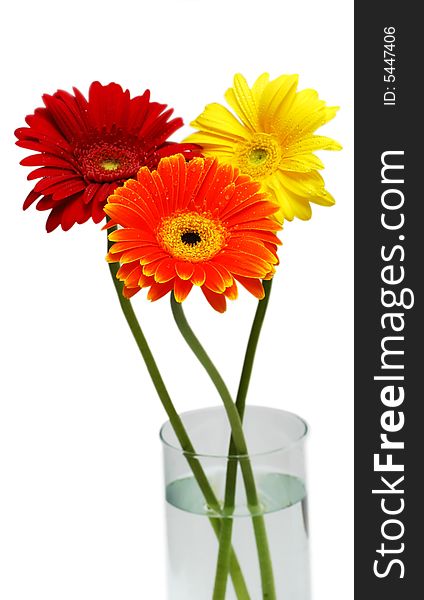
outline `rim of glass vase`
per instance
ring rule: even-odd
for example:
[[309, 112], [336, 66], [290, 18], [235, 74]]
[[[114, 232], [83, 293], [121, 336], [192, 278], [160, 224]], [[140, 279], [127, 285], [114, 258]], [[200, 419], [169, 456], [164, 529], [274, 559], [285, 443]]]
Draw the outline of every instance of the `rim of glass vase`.
[[[304, 441], [308, 435], [309, 431], [308, 423], [301, 417], [295, 413], [285, 410], [272, 407], [268, 407], [256, 405], [248, 405], [245, 410], [256, 409], [273, 412], [286, 415], [292, 417], [302, 424], [303, 430], [299, 436], [288, 443], [282, 446], [263, 451], [246, 454], [226, 454], [185, 451], [179, 446], [173, 444], [165, 439], [164, 430], [169, 425], [173, 431], [170, 420], [165, 421], [160, 428], [159, 435], [161, 441], [163, 445], [177, 452], [186, 456], [203, 458], [226, 459], [232, 459], [251, 458], [289, 451]], [[209, 411], [218, 411], [226, 413], [224, 407], [218, 405], [185, 411], [179, 415], [184, 425], [184, 417], [199, 413]]]

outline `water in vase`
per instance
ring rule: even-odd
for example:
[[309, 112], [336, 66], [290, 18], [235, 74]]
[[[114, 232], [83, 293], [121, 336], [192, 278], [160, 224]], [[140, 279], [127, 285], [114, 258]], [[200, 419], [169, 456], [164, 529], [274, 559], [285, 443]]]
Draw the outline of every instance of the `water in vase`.
[[[168, 539], [168, 600], [212, 600], [218, 549], [218, 541], [208, 518], [212, 516], [194, 479], [188, 476], [170, 483], [166, 490], [166, 500]], [[257, 472], [255, 476], [267, 532], [274, 572], [277, 600], [310, 600], [309, 563], [306, 492], [304, 484], [299, 478], [281, 473]], [[242, 569], [251, 600], [263, 600], [257, 552], [251, 519], [243, 491], [243, 484], [239, 482], [236, 499], [236, 506], [233, 516], [233, 546]], [[223, 498], [225, 486], [225, 473], [217, 471], [208, 472], [208, 477], [219, 498]], [[238, 600], [229, 577], [225, 600]]]

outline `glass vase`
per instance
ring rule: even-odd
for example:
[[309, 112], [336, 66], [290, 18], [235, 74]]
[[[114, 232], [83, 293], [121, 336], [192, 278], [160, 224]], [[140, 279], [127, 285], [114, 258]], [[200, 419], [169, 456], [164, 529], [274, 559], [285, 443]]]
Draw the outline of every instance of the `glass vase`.
[[[262, 600], [269, 595], [264, 594], [254, 519], [264, 522], [273, 575], [274, 595], [276, 600], [310, 600], [308, 530], [304, 446], [308, 427], [300, 417], [288, 412], [271, 408], [251, 406], [246, 408], [243, 424], [249, 455], [245, 456], [229, 456], [230, 430], [226, 413], [222, 407], [210, 408], [183, 413], [181, 417], [197, 454], [182, 452], [169, 421], [161, 429], [164, 457], [168, 558], [168, 600], [214, 600], [219, 597], [228, 600]], [[216, 580], [219, 539], [224, 524], [231, 529], [231, 559], [223, 573], [221, 563], [219, 572], [226, 582], [225, 592], [217, 593]], [[248, 460], [252, 466], [259, 503], [254, 510], [248, 501], [240, 466], [241, 460]], [[230, 509], [225, 503], [227, 469], [233, 467], [237, 473], [234, 505]], [[213, 506], [205, 499], [204, 483], [199, 486], [198, 466], [205, 475], [217, 501]], [[193, 464], [197, 475], [193, 477]]]

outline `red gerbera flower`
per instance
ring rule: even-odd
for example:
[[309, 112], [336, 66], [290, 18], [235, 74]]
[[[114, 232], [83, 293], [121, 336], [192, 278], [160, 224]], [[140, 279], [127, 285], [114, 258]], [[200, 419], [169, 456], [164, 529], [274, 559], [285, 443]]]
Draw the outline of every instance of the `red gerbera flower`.
[[181, 118], [170, 119], [173, 109], [166, 110], [166, 105], [150, 101], [150, 93], [147, 89], [143, 95], [131, 99], [129, 91], [114, 83], [104, 86], [97, 81], [90, 85], [88, 100], [74, 87], [74, 95], [61, 90], [52, 95], [43, 95], [45, 108], [39, 108], [26, 118], [28, 127], [16, 129], [17, 145], [38, 152], [20, 161], [22, 165], [36, 167], [29, 175], [28, 179], [40, 179], [24, 202], [24, 210], [38, 200], [37, 210], [51, 210], [46, 225], [48, 233], [60, 225], [64, 231], [68, 230], [76, 223], [84, 223], [91, 217], [96, 224], [104, 218], [103, 208], [109, 194], [127, 179], [135, 176], [141, 165], [154, 169], [162, 157], [181, 152], [188, 158], [199, 155], [196, 145], [166, 142], [170, 135], [184, 124]]
[[272, 277], [277, 263], [276, 247], [281, 243], [274, 233], [281, 228], [271, 216], [280, 208], [268, 199], [267, 195], [259, 192], [260, 184], [230, 165], [219, 164], [216, 159], [195, 158], [187, 164], [181, 154], [161, 160], [156, 171], [141, 167], [136, 180], [129, 180], [109, 197], [104, 210], [111, 220], [106, 227], [122, 226], [108, 235], [109, 239], [114, 242], [107, 257], [108, 261], [121, 263], [117, 276], [124, 284], [123, 294], [128, 299], [142, 288], [149, 287], [148, 299], [154, 301], [173, 290], [177, 301], [182, 303], [194, 285], [200, 287], [209, 303], [220, 313], [226, 310], [226, 298], [233, 299], [237, 297], [237, 281], [258, 298], [263, 298], [264, 292], [261, 279]]

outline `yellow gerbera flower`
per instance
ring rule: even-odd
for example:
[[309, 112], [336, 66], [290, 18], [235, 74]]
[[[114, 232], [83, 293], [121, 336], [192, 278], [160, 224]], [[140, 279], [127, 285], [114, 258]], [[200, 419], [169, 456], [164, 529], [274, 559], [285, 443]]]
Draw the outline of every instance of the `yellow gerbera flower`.
[[325, 206], [334, 205], [334, 199], [325, 188], [323, 179], [317, 170], [324, 168], [323, 162], [312, 153], [317, 150], [339, 150], [342, 146], [328, 137], [314, 135], [315, 130], [332, 119], [339, 107], [328, 107], [311, 88], [297, 92], [298, 75], [283, 75], [270, 82], [268, 73], [263, 73], [250, 89], [243, 75], [237, 74], [234, 78], [234, 87], [226, 91], [225, 98], [240, 119], [238, 119], [222, 104], [213, 103], [206, 106], [204, 112], [190, 124], [199, 130], [188, 137], [185, 141], [196, 143], [203, 147], [204, 155], [217, 157], [222, 161], [237, 167], [244, 173], [261, 182], [264, 189], [276, 199], [281, 209], [275, 216], [280, 222], [297, 217], [307, 221], [311, 216], [310, 201]]

